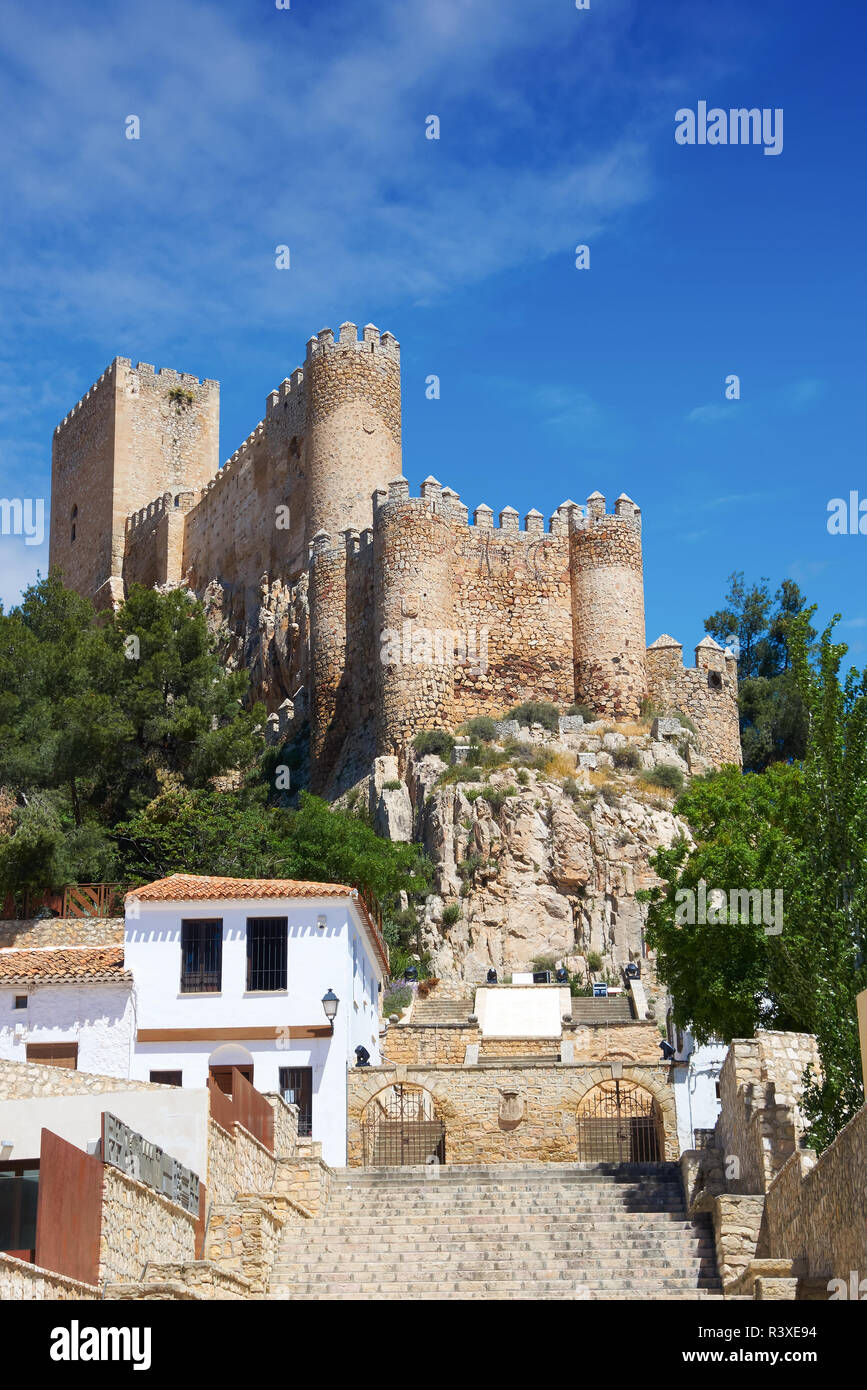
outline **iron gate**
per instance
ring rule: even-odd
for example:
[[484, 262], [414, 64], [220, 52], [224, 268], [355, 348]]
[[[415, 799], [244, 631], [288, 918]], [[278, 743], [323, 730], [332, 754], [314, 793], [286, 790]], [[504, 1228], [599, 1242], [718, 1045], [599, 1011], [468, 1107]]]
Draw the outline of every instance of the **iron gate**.
[[596, 1162], [660, 1162], [663, 1156], [661, 1112], [653, 1096], [635, 1083], [614, 1080], [599, 1084], [585, 1099], [577, 1117], [579, 1161]]
[[430, 1094], [423, 1089], [397, 1084], [375, 1097], [370, 1106], [368, 1116], [363, 1123], [363, 1161], [366, 1166], [403, 1166], [445, 1162], [445, 1125], [437, 1114]]

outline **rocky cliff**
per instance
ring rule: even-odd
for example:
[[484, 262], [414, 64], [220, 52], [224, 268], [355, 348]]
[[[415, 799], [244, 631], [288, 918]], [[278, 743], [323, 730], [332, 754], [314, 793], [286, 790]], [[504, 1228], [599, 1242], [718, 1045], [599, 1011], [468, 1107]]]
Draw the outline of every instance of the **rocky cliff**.
[[675, 769], [661, 777], [675, 783], [704, 768], [693, 733], [676, 721], [638, 721], [624, 732], [605, 724], [562, 720], [576, 726], [556, 734], [537, 727], [513, 732], [480, 750], [485, 766], [450, 765], [440, 756], [417, 756], [409, 746], [400, 758], [378, 758], [368, 789], [376, 829], [394, 839], [421, 841], [435, 866], [434, 893], [426, 900], [419, 941], [444, 989], [481, 981], [492, 965], [503, 975], [530, 968], [534, 958], [551, 955], [582, 974], [592, 953], [603, 961], [596, 974], [615, 973], [630, 960], [642, 960], [642, 975], [652, 984], [652, 963], [644, 958], [643, 929], [645, 910], [635, 894], [656, 881], [648, 860], [655, 850], [689, 831], [671, 812], [675, 791], [655, 785], [662, 768]]

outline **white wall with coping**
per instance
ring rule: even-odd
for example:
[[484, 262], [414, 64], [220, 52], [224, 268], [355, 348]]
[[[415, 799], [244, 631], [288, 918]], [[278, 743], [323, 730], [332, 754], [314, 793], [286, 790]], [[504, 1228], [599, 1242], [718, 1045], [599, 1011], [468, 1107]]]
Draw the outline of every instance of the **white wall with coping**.
[[208, 1096], [204, 1089], [168, 1089], [160, 1090], [31, 1097], [0, 1102], [0, 1138], [13, 1141], [9, 1159], [26, 1159], [39, 1157], [42, 1128], [46, 1128], [81, 1149], [86, 1151], [88, 1143], [101, 1138], [101, 1115], [106, 1110], [196, 1173], [205, 1182], [207, 1171], [207, 1142]]
[[[134, 1032], [134, 1011], [131, 985], [125, 983], [83, 981], [76, 983], [3, 986], [0, 990], [0, 1059], [25, 1063], [27, 1043], [78, 1043], [78, 1070], [125, 1078], [129, 1076]], [[15, 1009], [15, 996], [26, 995], [29, 1003], [25, 1009]]]
[[[181, 1070], [184, 1088], [206, 1085], [210, 1055], [220, 1047], [231, 1048], [239, 1062], [247, 1052], [253, 1060], [254, 1084], [260, 1091], [279, 1091], [279, 1068], [311, 1066], [313, 1075], [313, 1139], [321, 1141], [324, 1161], [336, 1167], [345, 1164], [346, 1146], [347, 1067], [355, 1065], [354, 1047], [363, 1044], [375, 1066], [380, 1060], [378, 998], [384, 972], [352, 899], [324, 898], [149, 902], [140, 900], [127, 915], [125, 930], [125, 966], [134, 973], [135, 1030], [281, 1028], [326, 1023], [321, 1000], [330, 987], [340, 999], [333, 1035], [324, 1038], [256, 1040], [148, 1043], [134, 1042], [130, 1076], [147, 1081], [151, 1070]], [[246, 918], [270, 916], [288, 918], [287, 987], [285, 992], [262, 993], [246, 991]], [[219, 993], [181, 994], [181, 920], [221, 919], [222, 923], [222, 987]], [[324, 929], [316, 925], [321, 915], [327, 919]]]
[[494, 1038], [560, 1038], [562, 1034], [562, 1015], [571, 1015], [571, 998], [569, 985], [531, 985], [512, 985], [478, 986], [475, 997], [475, 1010], [482, 1036]]

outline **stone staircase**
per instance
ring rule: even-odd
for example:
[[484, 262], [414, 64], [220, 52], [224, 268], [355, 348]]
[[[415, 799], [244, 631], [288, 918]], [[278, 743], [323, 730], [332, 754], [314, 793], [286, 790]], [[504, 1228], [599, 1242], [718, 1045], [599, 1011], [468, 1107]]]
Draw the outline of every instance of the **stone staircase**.
[[611, 1023], [628, 1023], [634, 1021], [629, 996], [622, 995], [607, 998], [575, 997], [571, 999], [572, 1021], [578, 1024], [590, 1026]]
[[311, 1221], [290, 1223], [284, 1228], [268, 1292], [269, 1298], [308, 1300], [469, 1300], [701, 1299], [722, 1298], [709, 1217], [687, 1218], [677, 1164], [548, 1164], [444, 1165], [438, 1168], [364, 1168], [336, 1170], [326, 1210]]
[[466, 1023], [473, 1010], [473, 999], [455, 1000], [417, 997], [414, 1004], [411, 1019], [413, 1025], [445, 1024]]

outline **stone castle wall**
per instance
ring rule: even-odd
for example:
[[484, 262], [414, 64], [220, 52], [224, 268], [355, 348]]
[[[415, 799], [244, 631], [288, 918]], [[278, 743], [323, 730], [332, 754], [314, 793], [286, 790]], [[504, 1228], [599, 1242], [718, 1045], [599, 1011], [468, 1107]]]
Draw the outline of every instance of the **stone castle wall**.
[[737, 691], [737, 665], [733, 656], [707, 637], [695, 650], [695, 668], [683, 667], [683, 647], [672, 638], [662, 637], [647, 650], [647, 673], [649, 698], [662, 710], [675, 709], [688, 716], [696, 727], [704, 756], [717, 767], [730, 762], [740, 767], [742, 761], [739, 730]]
[[[305, 363], [267, 397], [265, 416], [221, 470], [217, 471], [218, 384], [118, 358], [56, 432], [51, 563], [63, 565], [69, 583], [101, 601], [121, 599], [125, 583], [188, 585], [204, 602], [228, 664], [250, 668], [254, 692], [272, 712], [303, 689], [310, 709], [313, 788], [334, 795], [368, 770], [373, 755], [394, 754], [422, 728], [452, 728], [476, 714], [498, 715], [524, 700], [589, 704], [603, 717], [634, 719], [647, 692], [693, 718], [711, 761], [739, 760], [734, 667], [718, 649], [702, 647], [696, 671], [687, 671], [657, 644], [646, 657], [640, 509], [623, 495], [608, 514], [602, 495], [560, 505], [547, 526], [535, 509], [521, 523], [515, 508], [476, 508], [472, 525], [458, 494], [429, 477], [414, 498], [401, 472], [400, 347], [391, 334], [343, 323], [336, 337], [328, 328], [309, 341]], [[77, 504], [82, 544], [70, 542], [71, 508]]]

